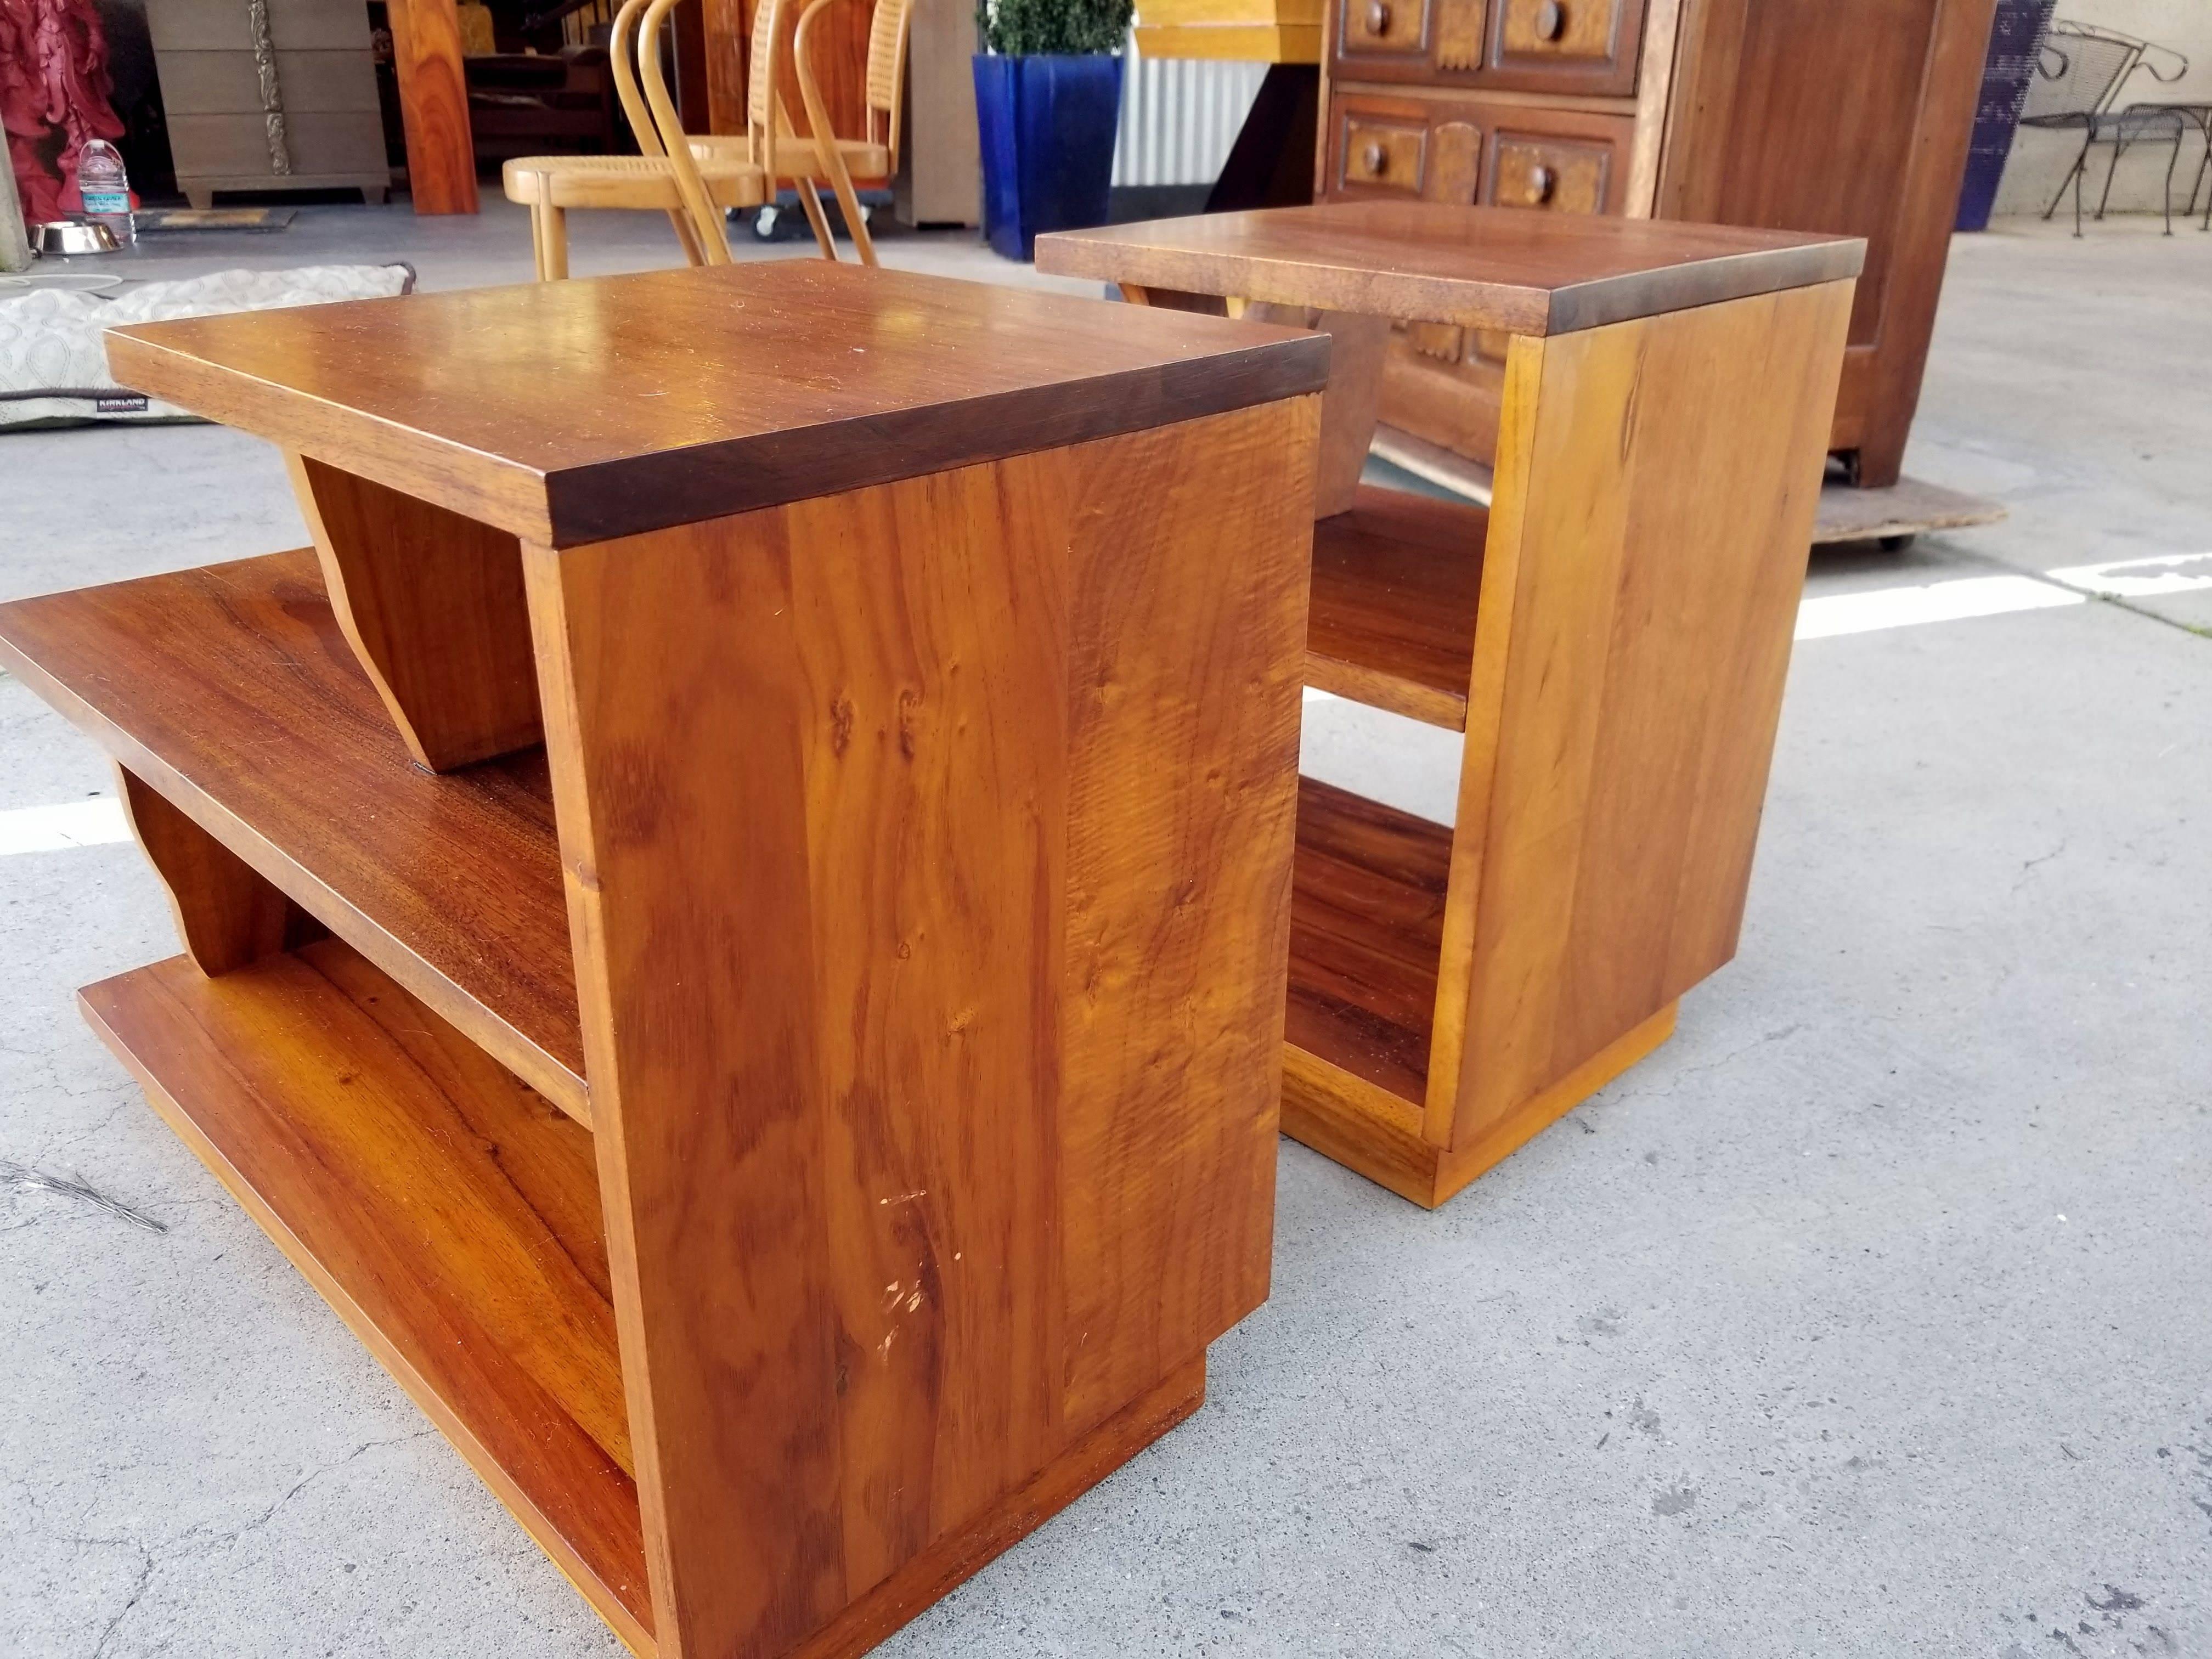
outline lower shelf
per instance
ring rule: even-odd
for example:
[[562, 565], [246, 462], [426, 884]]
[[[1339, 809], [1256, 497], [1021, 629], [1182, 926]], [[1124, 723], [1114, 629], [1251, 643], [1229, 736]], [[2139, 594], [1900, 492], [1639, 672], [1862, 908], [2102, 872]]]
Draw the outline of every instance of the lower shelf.
[[1403, 1100], [1417, 1113], [1425, 1103], [1451, 844], [1450, 830], [1314, 780], [1301, 778], [1294, 870], [1286, 1039], [1291, 1044]]
[[1285, 1133], [1427, 1208], [1437, 1206], [1667, 1039], [1674, 1027], [1675, 1005], [1667, 1004], [1534, 1094], [1486, 1123], [1455, 1122], [1451, 1145], [1431, 1142], [1425, 1118], [1452, 840], [1451, 830], [1313, 780], [1301, 777], [1294, 871], [1282, 1126]]
[[649, 1600], [591, 1133], [530, 1090], [347, 945], [327, 939], [212, 980], [180, 956], [87, 988], [80, 995], [88, 1022], [144, 1085], [150, 1102], [404, 1387], [618, 1634], [642, 1654], [653, 1651]]
[[1311, 686], [1433, 725], [1464, 731], [1488, 517], [1483, 507], [1396, 490], [1363, 485], [1352, 510], [1316, 522], [1305, 682]]

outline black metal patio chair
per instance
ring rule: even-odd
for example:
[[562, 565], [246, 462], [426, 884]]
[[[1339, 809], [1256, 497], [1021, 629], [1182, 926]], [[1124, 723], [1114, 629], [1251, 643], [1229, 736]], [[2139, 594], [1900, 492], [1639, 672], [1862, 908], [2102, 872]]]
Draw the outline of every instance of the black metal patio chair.
[[2109, 144], [2112, 152], [2095, 218], [2104, 219], [2118, 160], [2131, 146], [2168, 140], [2172, 147], [2166, 183], [2166, 231], [2172, 234], [2171, 186], [2188, 123], [2179, 112], [2152, 106], [2112, 107], [2126, 84], [2139, 69], [2161, 85], [2177, 81], [2188, 70], [2188, 58], [2170, 48], [2096, 26], [2062, 19], [2050, 26], [2019, 125], [2049, 130], [2080, 130], [2082, 146], [2043, 216], [2051, 219], [2070, 185], [2075, 196], [2075, 236], [2082, 234], [2082, 185], [2092, 152], [2098, 144]]

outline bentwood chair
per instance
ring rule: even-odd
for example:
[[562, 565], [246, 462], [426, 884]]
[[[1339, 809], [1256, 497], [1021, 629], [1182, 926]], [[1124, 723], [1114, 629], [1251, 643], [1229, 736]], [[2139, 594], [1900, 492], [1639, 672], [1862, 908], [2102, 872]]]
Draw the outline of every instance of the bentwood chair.
[[749, 83], [749, 131], [745, 137], [692, 137], [689, 147], [702, 162], [738, 154], [757, 161], [763, 152], [773, 157], [775, 176], [792, 179], [818, 240], [828, 233], [814, 185], [827, 184], [832, 190], [862, 263], [878, 263], [853, 179], [888, 179], [896, 170], [900, 152], [904, 75], [911, 26], [911, 0], [876, 0], [871, 22], [864, 88], [864, 131], [856, 137], [836, 135], [814, 72], [811, 36], [816, 21], [834, 0], [811, 0], [798, 20], [793, 46], [796, 77], [812, 137], [795, 133], [772, 76], [757, 72], [779, 35], [783, 0], [762, 0], [755, 16], [752, 48], [755, 73]]
[[[726, 262], [726, 208], [773, 203], [779, 181], [788, 180], [794, 186], [824, 258], [836, 260], [835, 241], [812, 183], [821, 169], [814, 145], [794, 133], [777, 85], [787, 0], [757, 0], [747, 70], [746, 130], [743, 135], [686, 135], [656, 61], [640, 64], [660, 148], [665, 153], [692, 218], [694, 231], [711, 263]], [[767, 196], [759, 203], [723, 201], [713, 185], [718, 173], [732, 166], [751, 168], [766, 180]], [[654, 29], [677, 0], [647, 0], [646, 26]], [[811, 65], [801, 52], [795, 64], [803, 96], [812, 84]]]
[[[609, 52], [616, 89], [641, 153], [637, 156], [553, 155], [516, 158], [504, 164], [502, 176], [506, 196], [531, 208], [538, 274], [543, 281], [567, 276], [566, 211], [572, 208], [664, 211], [667, 214], [690, 264], [727, 263], [729, 255], [720, 228], [722, 210], [761, 205], [775, 199], [775, 177], [743, 152], [719, 155], [702, 163], [684, 153], [685, 178], [670, 158], [665, 132], [681, 131], [661, 67], [660, 35], [672, 0], [624, 0], [613, 21]], [[775, 72], [774, 52], [754, 65], [755, 76]], [[818, 237], [826, 257], [836, 258], [825, 223]]]

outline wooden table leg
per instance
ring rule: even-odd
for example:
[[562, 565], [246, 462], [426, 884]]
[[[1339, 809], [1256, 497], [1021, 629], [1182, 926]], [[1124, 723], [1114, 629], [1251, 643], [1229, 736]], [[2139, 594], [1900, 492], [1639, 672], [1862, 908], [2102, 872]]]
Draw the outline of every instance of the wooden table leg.
[[387, 11], [404, 130], [410, 188], [417, 215], [476, 214], [480, 209], [456, 0], [391, 0]]
[[322, 462], [295, 455], [288, 458], [296, 495], [320, 557], [328, 597], [340, 625], [418, 764], [441, 772], [534, 744], [543, 738], [519, 544], [516, 537]]
[[1391, 326], [1389, 319], [1360, 313], [1313, 309], [1121, 283], [1119, 289], [1127, 303], [1266, 321], [1288, 326], [1313, 328], [1332, 336], [1330, 378], [1323, 398], [1315, 516], [1324, 519], [1351, 509], [1378, 418], [1384, 353]]

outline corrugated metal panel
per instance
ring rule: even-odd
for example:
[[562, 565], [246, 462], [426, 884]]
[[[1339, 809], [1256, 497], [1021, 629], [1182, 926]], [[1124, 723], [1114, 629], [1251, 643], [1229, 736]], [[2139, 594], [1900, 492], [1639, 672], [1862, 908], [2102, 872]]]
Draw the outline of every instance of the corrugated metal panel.
[[1262, 63], [1141, 58], [1133, 41], [1127, 49], [1120, 130], [1112, 176], [1115, 185], [1210, 185], [1218, 176], [1256, 95], [1267, 66]]

